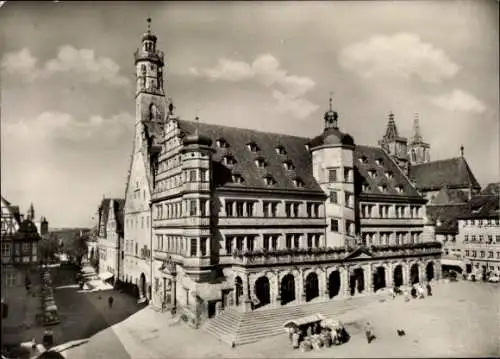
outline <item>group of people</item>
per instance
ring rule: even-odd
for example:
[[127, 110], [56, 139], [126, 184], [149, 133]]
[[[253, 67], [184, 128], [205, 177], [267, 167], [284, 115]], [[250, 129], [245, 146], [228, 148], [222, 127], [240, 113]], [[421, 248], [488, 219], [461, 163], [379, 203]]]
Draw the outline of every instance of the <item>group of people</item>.
[[429, 282], [425, 285], [425, 290], [423, 285], [419, 283], [415, 283], [417, 284], [413, 284], [410, 290], [407, 289], [395, 288], [390, 291], [390, 293], [393, 299], [398, 295], [403, 295], [407, 303], [410, 299], [410, 296], [415, 299], [425, 299], [425, 291], [427, 291], [427, 296], [432, 296], [432, 288]]
[[294, 327], [290, 328], [289, 336], [293, 349], [298, 349], [304, 352], [307, 352], [313, 350], [319, 350], [323, 347], [330, 347], [333, 345], [339, 345], [345, 343], [349, 340], [350, 336], [343, 325], [339, 323], [339, 325], [332, 327], [326, 326], [322, 326], [318, 323], [314, 323], [303, 327]]

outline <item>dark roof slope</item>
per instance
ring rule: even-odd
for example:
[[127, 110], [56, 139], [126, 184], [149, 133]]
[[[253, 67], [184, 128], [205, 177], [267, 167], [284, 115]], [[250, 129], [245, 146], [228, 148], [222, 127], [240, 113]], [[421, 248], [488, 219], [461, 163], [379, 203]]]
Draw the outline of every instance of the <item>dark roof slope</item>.
[[483, 194], [488, 195], [492, 194], [490, 195], [500, 194], [500, 182], [496, 182], [498, 183], [490, 183], [480, 192]]
[[[354, 156], [355, 166], [361, 176], [362, 185], [368, 185], [362, 190], [361, 194], [371, 194], [421, 198], [422, 197], [401, 170], [397, 164], [392, 160], [382, 148], [376, 147], [364, 146], [356, 145]], [[385, 186], [387, 192], [383, 192], [379, 187]], [[371, 170], [374, 175], [370, 175]], [[399, 186], [401, 191], [397, 191]]]
[[460, 204], [437, 205], [427, 206], [426, 211], [427, 217], [436, 223], [435, 234], [458, 234], [458, 218], [468, 212], [468, 206], [465, 202]]
[[[295, 136], [263, 132], [253, 130], [203, 123], [196, 124], [192, 121], [177, 120], [181, 131], [186, 135], [194, 132], [197, 125], [199, 133], [210, 138], [216, 151], [213, 156], [214, 162], [220, 162], [226, 156], [232, 157], [236, 163], [226, 167], [220, 166], [216, 167], [220, 172], [229, 171], [233, 174], [239, 174], [243, 179], [245, 187], [304, 191], [315, 192], [323, 192], [313, 176], [311, 155], [306, 147], [309, 139]], [[228, 148], [220, 148], [216, 146], [216, 142], [222, 138], [227, 144]], [[270, 175], [276, 183], [272, 185], [267, 185], [264, 179], [265, 175]], [[255, 164], [256, 159], [262, 159], [266, 164], [265, 168], [260, 168]], [[297, 177], [304, 184], [299, 189], [293, 182]], [[254, 144], [257, 150], [253, 152], [246, 146], [250, 143]], [[283, 163], [287, 161], [293, 165], [294, 169], [287, 169]], [[279, 154], [276, 149], [280, 145], [284, 150], [283, 154]], [[223, 186], [239, 186], [229, 181]]]
[[445, 185], [450, 189], [465, 188], [480, 189], [481, 187], [473, 174], [464, 157], [458, 157], [449, 159], [434, 161], [422, 164], [411, 166], [409, 176], [416, 184], [417, 188], [424, 191], [437, 190], [441, 189]]
[[431, 202], [432, 205], [439, 205], [462, 204], [467, 202], [468, 198], [467, 194], [463, 191], [458, 189], [450, 189], [445, 187], [442, 188]]
[[500, 195], [476, 195], [468, 202], [467, 211], [459, 216], [460, 219], [477, 218], [499, 218], [500, 214]]
[[[286, 190], [297, 190], [321, 193], [323, 192], [313, 176], [312, 157], [307, 147], [311, 139], [283, 134], [270, 133], [232, 127], [201, 123], [196, 124], [192, 121], [177, 120], [180, 128], [184, 135], [194, 132], [197, 126], [200, 133], [212, 139], [216, 151], [213, 157], [219, 171], [227, 171], [233, 174], [238, 174], [243, 177], [243, 186], [247, 187], [266, 188]], [[354, 165], [359, 171], [361, 181], [370, 185], [365, 193], [385, 196], [392, 196], [422, 198], [394, 161], [393, 162], [381, 148], [365, 146], [355, 146], [355, 154]], [[234, 164], [226, 167], [219, 163], [227, 155], [235, 160]], [[274, 186], [268, 186], [264, 181], [264, 175], [271, 175], [276, 182]], [[266, 163], [266, 168], [260, 168], [256, 166], [255, 161], [261, 157]], [[227, 148], [220, 148], [215, 145], [217, 141], [223, 139], [227, 144]], [[375, 168], [378, 174], [373, 178], [369, 177], [368, 170]], [[298, 188], [293, 182], [298, 177], [303, 183], [302, 188]], [[246, 146], [250, 143], [254, 144], [257, 150], [253, 152]], [[286, 162], [293, 164], [293, 169], [287, 169], [284, 164]], [[231, 183], [222, 183], [229, 186], [241, 186], [241, 184]], [[387, 186], [387, 191], [381, 191], [378, 186]], [[361, 164], [359, 158], [366, 158], [366, 164]], [[386, 172], [393, 176], [389, 180], [386, 176]], [[374, 163], [380, 158], [380, 166]], [[279, 152], [276, 148], [282, 148], [283, 152]], [[396, 189], [401, 187], [401, 193]]]
[[114, 208], [117, 227], [117, 233], [123, 236], [124, 230], [124, 211], [125, 199], [115, 199], [114, 202]]

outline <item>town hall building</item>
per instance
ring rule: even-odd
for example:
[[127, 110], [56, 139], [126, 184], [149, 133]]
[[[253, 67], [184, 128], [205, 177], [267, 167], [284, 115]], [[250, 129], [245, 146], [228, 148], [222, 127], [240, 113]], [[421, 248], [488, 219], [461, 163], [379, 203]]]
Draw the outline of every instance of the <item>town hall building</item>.
[[426, 215], [427, 200], [413, 180], [411, 166], [418, 156], [429, 159], [428, 146], [411, 143], [397, 133], [394, 116], [390, 115], [386, 133], [379, 146], [359, 145], [352, 136], [341, 131], [341, 118], [330, 103], [316, 137], [307, 138], [218, 125], [180, 119], [175, 113], [172, 102], [167, 104], [165, 84], [163, 80], [164, 54], [156, 48], [157, 37], [148, 28], [135, 55], [136, 73], [136, 116], [133, 149], [126, 188], [124, 212], [124, 258], [122, 280], [139, 286], [141, 300], [149, 300], [154, 307], [181, 312], [197, 320], [211, 317], [231, 307], [244, 312], [321, 301], [328, 301], [375, 292], [383, 288], [427, 282], [440, 277], [441, 244], [435, 240], [434, 224]]

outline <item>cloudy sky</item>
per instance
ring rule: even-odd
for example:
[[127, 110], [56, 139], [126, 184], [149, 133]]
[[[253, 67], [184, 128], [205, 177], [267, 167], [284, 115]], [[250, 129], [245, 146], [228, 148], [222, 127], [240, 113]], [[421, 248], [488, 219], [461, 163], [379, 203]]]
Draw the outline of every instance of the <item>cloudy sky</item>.
[[50, 2], [8, 2], [0, 8], [0, 27], [3, 41], [0, 53], [1, 75], [1, 194], [25, 210], [32, 200], [38, 215], [46, 215], [54, 226], [88, 225], [102, 195], [123, 197], [133, 136], [134, 110], [134, 71], [133, 54], [145, 29], [147, 16], [151, 16], [153, 31], [159, 36], [159, 46], [167, 52], [167, 92], [174, 100], [180, 117], [192, 119], [197, 111], [202, 121], [307, 136], [317, 135], [322, 129], [322, 116], [327, 107], [330, 92], [334, 93], [334, 106], [340, 115], [340, 127], [354, 136], [357, 143], [375, 145], [385, 129], [388, 111], [393, 111], [401, 134], [411, 137], [413, 115], [418, 111], [423, 136], [431, 145], [432, 160], [458, 156], [461, 143], [468, 161], [482, 185], [499, 179], [499, 40], [498, 1], [309, 2], [297, 3], [171, 3], [104, 3]]

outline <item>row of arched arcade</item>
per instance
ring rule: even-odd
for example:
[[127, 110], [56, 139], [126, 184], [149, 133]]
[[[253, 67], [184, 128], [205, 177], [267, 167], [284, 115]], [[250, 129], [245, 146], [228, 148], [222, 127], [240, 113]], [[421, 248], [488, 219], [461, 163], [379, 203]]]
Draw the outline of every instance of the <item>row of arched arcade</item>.
[[330, 266], [320, 266], [312, 268], [292, 268], [276, 270], [265, 270], [261, 272], [245, 273], [235, 272], [233, 293], [234, 297], [233, 303], [237, 306], [244, 306], [249, 309], [270, 305], [274, 306], [285, 305], [292, 303], [304, 303], [319, 300], [327, 300], [339, 297], [353, 296], [363, 293], [373, 293], [385, 288], [403, 286], [429, 282], [440, 277], [440, 266], [433, 261], [426, 262], [403, 262]]

